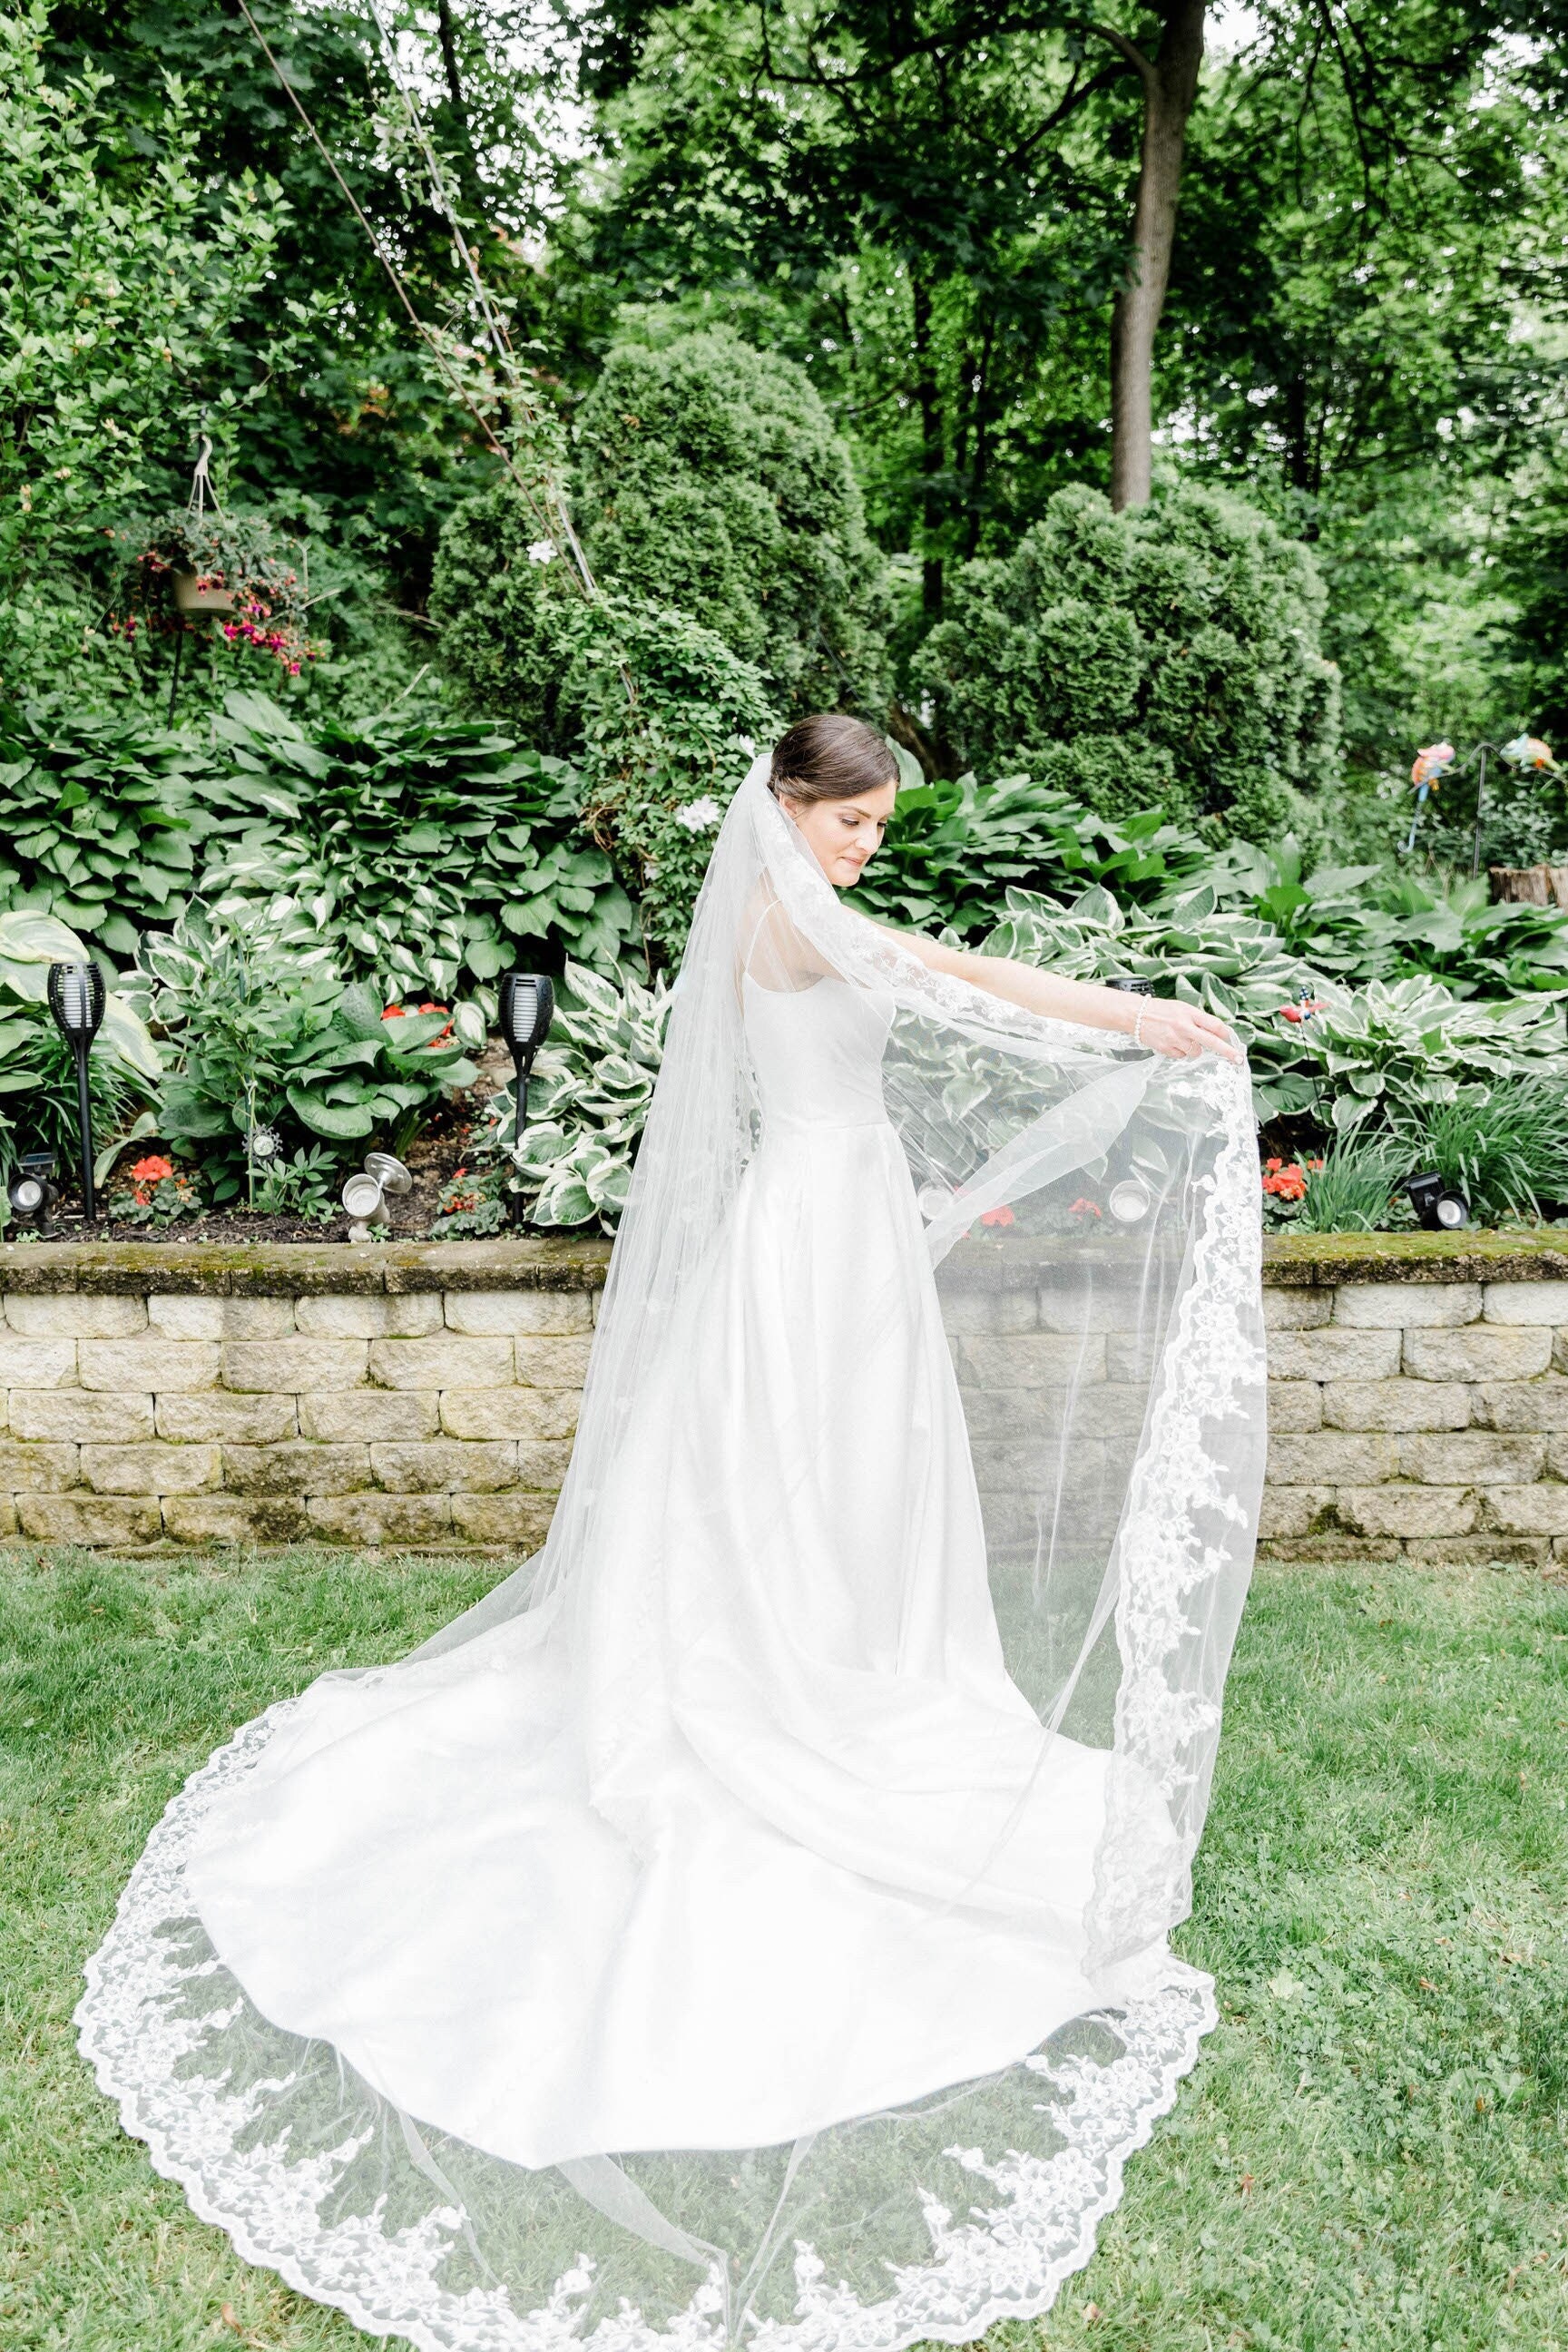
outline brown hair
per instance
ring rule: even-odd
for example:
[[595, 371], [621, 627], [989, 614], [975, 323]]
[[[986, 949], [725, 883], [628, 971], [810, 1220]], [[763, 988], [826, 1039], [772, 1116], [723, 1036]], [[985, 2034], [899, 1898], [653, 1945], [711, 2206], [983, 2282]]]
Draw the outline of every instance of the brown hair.
[[899, 770], [889, 745], [879, 732], [859, 719], [843, 714], [819, 713], [798, 721], [786, 730], [773, 750], [769, 782], [773, 793], [808, 802], [847, 799], [898, 782]]

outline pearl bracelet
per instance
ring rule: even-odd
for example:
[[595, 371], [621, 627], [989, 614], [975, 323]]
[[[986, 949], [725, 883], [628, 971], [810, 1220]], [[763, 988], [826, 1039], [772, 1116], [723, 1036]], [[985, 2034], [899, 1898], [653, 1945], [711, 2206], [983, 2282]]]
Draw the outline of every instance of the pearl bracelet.
[[1132, 1041], [1135, 1046], [1142, 1046], [1142, 1024], [1147, 1006], [1141, 1003], [1136, 1014], [1132, 1034]]

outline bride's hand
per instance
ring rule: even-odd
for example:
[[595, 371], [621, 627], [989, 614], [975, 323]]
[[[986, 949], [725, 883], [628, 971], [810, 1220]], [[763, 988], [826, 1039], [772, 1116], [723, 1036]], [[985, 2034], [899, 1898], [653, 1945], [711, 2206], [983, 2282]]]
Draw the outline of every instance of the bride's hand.
[[1138, 1011], [1134, 1017], [1139, 1045], [1173, 1059], [1194, 1058], [1205, 1052], [1215, 1052], [1234, 1062], [1241, 1060], [1241, 1048], [1233, 1033], [1218, 1018], [1197, 1007], [1178, 1000], [1148, 997], [1134, 999]]

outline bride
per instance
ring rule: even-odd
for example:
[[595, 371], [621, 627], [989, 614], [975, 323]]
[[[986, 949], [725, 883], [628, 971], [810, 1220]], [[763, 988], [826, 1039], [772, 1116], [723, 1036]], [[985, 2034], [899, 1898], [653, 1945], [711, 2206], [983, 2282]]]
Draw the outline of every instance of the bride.
[[438, 2352], [656, 2352], [754, 2340], [773, 2352], [883, 2352], [1040, 2313], [1075, 2266], [1215, 2018], [1210, 1979], [1173, 1956], [1218, 1734], [1220, 1692], [1247, 1575], [1263, 1444], [1256, 1161], [1246, 1069], [1224, 1025], [1192, 1006], [1088, 986], [868, 922], [847, 902], [892, 811], [897, 770], [883, 739], [849, 718], [796, 724], [738, 790], [717, 842], [678, 983], [664, 1066], [608, 1278], [572, 1466], [544, 1552], [397, 1665], [329, 1675], [237, 1733], [169, 1807], [128, 1887], [79, 2011], [83, 2045], [127, 2126], [243, 2253], [369, 2329]]

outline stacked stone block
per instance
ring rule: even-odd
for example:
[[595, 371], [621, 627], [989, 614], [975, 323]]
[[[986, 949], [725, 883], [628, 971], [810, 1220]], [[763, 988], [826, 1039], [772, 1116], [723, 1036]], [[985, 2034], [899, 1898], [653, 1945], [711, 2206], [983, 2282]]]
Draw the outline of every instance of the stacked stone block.
[[[0, 1538], [121, 1548], [297, 1541], [530, 1551], [543, 1538], [568, 1460], [608, 1253], [604, 1244], [532, 1242], [348, 1249], [0, 1246]], [[1265, 1252], [1271, 1433], [1261, 1549], [1278, 1558], [1568, 1560], [1568, 1250], [1537, 1237], [1430, 1237], [1396, 1244], [1290, 1242]], [[1147, 1402], [1150, 1367], [1129, 1339], [1112, 1285], [1069, 1296], [1057, 1275], [991, 1287], [951, 1260], [942, 1287], [980, 1491], [999, 1578], [1033, 1572], [1040, 1491], [1065, 1476], [1088, 1565], [1108, 1547]]]
[[1266, 1290], [1269, 1343], [1271, 1444], [1262, 1528], [1265, 1552], [1285, 1557], [1542, 1561], [1568, 1555], [1568, 1278], [1351, 1281]]
[[[240, 1296], [158, 1291], [7, 1290], [0, 1335], [0, 1532], [14, 1538], [121, 1547], [310, 1540], [370, 1545], [536, 1547], [546, 1532], [574, 1433], [602, 1265], [590, 1258], [566, 1287], [502, 1286]], [[19, 1278], [48, 1273], [31, 1253]]]

